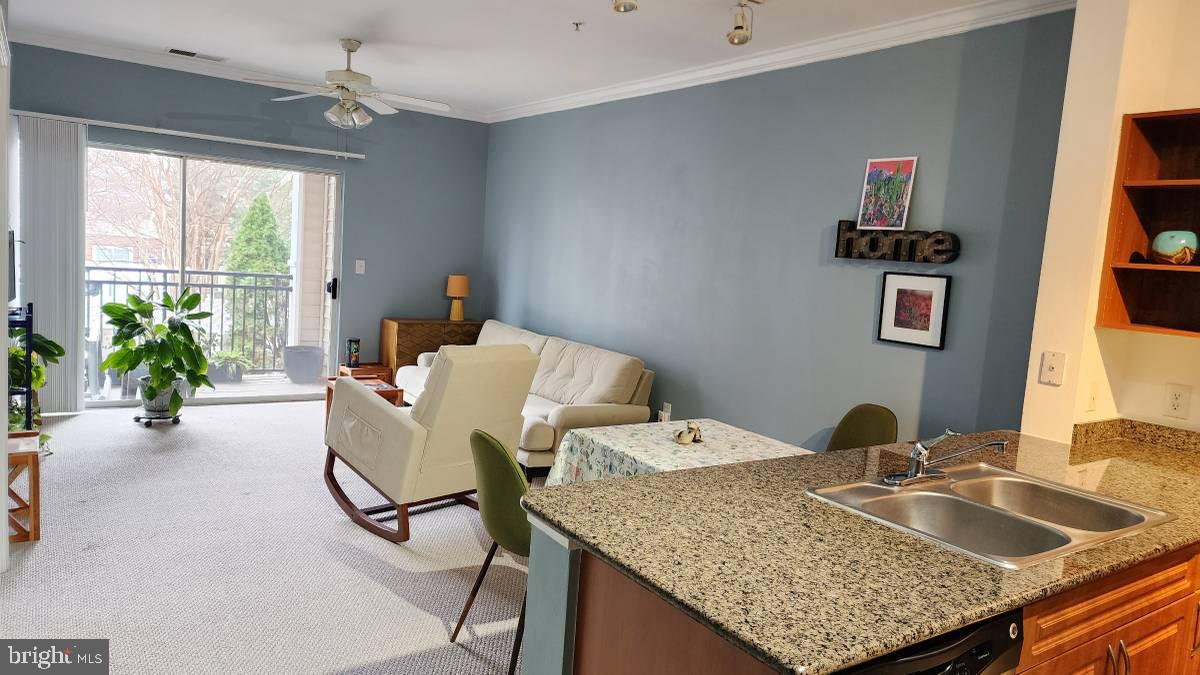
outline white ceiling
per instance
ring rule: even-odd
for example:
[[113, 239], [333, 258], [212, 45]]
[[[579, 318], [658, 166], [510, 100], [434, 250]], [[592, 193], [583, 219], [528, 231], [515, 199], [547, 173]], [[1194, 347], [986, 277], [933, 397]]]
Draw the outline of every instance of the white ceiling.
[[[757, 9], [753, 42], [739, 49], [726, 44], [734, 0], [640, 0], [641, 10], [623, 15], [611, 11], [611, 0], [438, 0], [427, 2], [396, 0], [208, 0], [201, 2], [157, 0], [10, 0], [10, 33], [17, 41], [227, 77], [260, 76], [320, 81], [325, 70], [342, 67], [338, 37], [357, 37], [366, 43], [354, 60], [355, 69], [370, 74], [378, 87], [401, 94], [448, 102], [457, 117], [494, 121], [707, 82], [944, 35], [1070, 7], [1074, 0], [769, 0]], [[225, 58], [222, 64], [213, 64], [164, 54], [171, 47]], [[586, 22], [580, 32], [573, 31], [572, 21]]]

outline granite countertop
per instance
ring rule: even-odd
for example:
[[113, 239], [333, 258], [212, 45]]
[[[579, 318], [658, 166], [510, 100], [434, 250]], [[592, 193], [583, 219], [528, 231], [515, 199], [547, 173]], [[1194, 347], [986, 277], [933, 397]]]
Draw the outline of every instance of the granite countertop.
[[1007, 431], [966, 435], [934, 447], [934, 458], [984, 440], [1009, 439], [1008, 452], [982, 451], [948, 463], [983, 462], [1172, 512], [1178, 519], [1096, 547], [1014, 571], [992, 566], [853, 514], [804, 494], [806, 489], [855, 482], [906, 469], [908, 443], [589, 482], [530, 491], [525, 499], [529, 511], [781, 672], [825, 673], [856, 664], [1018, 607], [1200, 540], [1200, 468], [1192, 451], [1139, 440], [1105, 439], [1073, 446]]

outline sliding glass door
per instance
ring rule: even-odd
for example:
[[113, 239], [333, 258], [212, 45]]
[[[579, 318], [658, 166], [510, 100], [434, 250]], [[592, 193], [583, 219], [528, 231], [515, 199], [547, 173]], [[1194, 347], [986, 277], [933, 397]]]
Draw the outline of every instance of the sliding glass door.
[[99, 372], [98, 366], [111, 348], [111, 334], [99, 309], [104, 303], [124, 300], [131, 293], [146, 298], [187, 286], [201, 293], [203, 310], [211, 312], [202, 337], [216, 390], [203, 389], [194, 395], [203, 398], [264, 400], [323, 396], [323, 379], [329, 372], [328, 347], [334, 340], [332, 299], [324, 293], [325, 280], [333, 275], [339, 231], [338, 179], [332, 174], [95, 146], [89, 149], [86, 231], [86, 398], [89, 404], [137, 401], [137, 375]]

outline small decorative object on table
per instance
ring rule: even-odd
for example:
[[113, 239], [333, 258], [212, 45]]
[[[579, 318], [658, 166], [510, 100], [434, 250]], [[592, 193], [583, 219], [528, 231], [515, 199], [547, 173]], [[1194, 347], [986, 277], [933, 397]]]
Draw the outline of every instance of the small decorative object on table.
[[703, 442], [701, 430], [699, 423], [695, 421], [687, 421], [686, 428], [678, 431], [673, 434], [675, 441], [680, 444], [684, 445]]
[[346, 342], [346, 365], [350, 368], [357, 368], [360, 364], [360, 352], [361, 340], [358, 338], [348, 338]]
[[463, 321], [464, 315], [462, 299], [469, 296], [469, 285], [468, 276], [464, 274], [454, 274], [448, 276], [446, 295], [452, 299], [449, 321]]
[[1151, 257], [1155, 262], [1174, 265], [1190, 265], [1195, 259], [1197, 248], [1197, 235], [1194, 231], [1170, 230], [1159, 233], [1153, 240], [1151, 247]]
[[884, 276], [880, 312], [878, 340], [901, 343], [940, 349], [944, 349], [950, 280], [949, 276], [903, 274], [887, 272]]

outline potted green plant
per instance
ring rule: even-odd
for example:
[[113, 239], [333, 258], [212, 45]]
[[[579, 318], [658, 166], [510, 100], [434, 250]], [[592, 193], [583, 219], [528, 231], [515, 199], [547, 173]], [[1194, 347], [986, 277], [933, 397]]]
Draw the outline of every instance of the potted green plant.
[[215, 382], [241, 382], [244, 372], [252, 366], [253, 362], [241, 352], [221, 351], [212, 355], [210, 362], [210, 379]]
[[[160, 302], [145, 300], [136, 295], [130, 294], [125, 303], [108, 303], [101, 308], [114, 329], [113, 344], [115, 349], [101, 365], [101, 369], [113, 368], [125, 374], [144, 364], [149, 373], [140, 378], [143, 406], [149, 418], [176, 417], [184, 401], [184, 380], [193, 390], [202, 386], [214, 387], [208, 377], [208, 361], [196, 338], [204, 332], [196, 322], [211, 317], [211, 312], [195, 311], [201, 300], [199, 294], [185, 287], [177, 300], [165, 291]], [[164, 322], [155, 321], [156, 311], [166, 316]]]
[[[33, 333], [30, 340], [32, 351], [30, 362], [30, 394], [33, 398], [31, 405], [34, 427], [40, 427], [41, 423], [40, 407], [36, 399], [36, 392], [46, 385], [46, 365], [59, 363], [60, 358], [65, 355], [65, 350], [61, 345], [38, 333]], [[10, 390], [23, 387], [25, 382], [25, 328], [14, 328], [9, 331], [10, 338], [18, 343], [9, 345], [8, 375]], [[9, 431], [16, 431], [24, 429], [24, 405], [20, 398], [9, 397]]]

